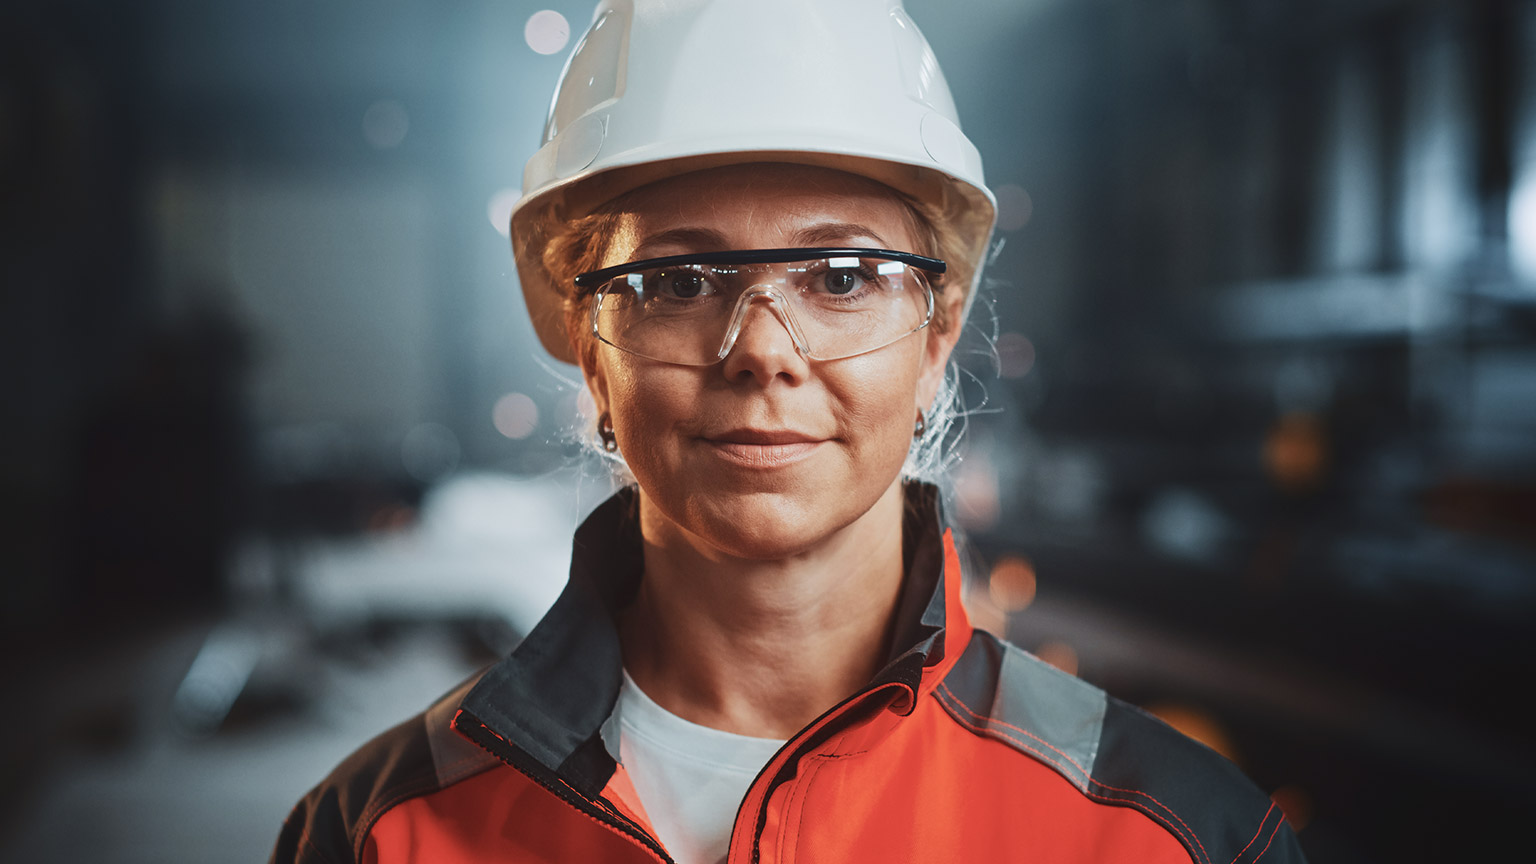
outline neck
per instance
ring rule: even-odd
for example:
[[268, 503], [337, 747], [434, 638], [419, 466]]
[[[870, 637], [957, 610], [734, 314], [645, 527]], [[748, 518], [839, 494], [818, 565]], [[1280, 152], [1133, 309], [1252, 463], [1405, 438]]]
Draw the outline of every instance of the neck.
[[788, 738], [869, 681], [886, 660], [903, 575], [902, 534], [903, 491], [899, 480], [862, 517], [812, 547], [783, 560], [752, 560], [719, 555], [678, 533], [658, 527], [666, 521], [649, 510], [642, 495], [641, 514], [645, 574], [636, 598], [620, 619], [620, 635], [626, 669], [645, 693], [670, 712], [701, 725], [755, 737]]

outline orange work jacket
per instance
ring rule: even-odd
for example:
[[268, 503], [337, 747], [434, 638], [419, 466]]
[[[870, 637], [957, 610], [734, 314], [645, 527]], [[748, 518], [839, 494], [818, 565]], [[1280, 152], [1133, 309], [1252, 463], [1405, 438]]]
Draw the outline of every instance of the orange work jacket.
[[[960, 563], [931, 486], [912, 485], [904, 545], [908, 569], [889, 663], [870, 683], [793, 736], [764, 767], [740, 804], [730, 844], [728, 864], [871, 861], [1100, 862], [1234, 864], [1303, 862], [1302, 852], [1280, 809], [1222, 757], [1157, 720], [983, 631], [973, 630], [960, 607]], [[633, 493], [625, 490], [598, 508], [576, 533], [570, 582], [551, 610], [511, 655], [414, 717], [359, 749], [298, 803], [283, 826], [273, 863], [667, 862], [671, 860], [649, 827], [642, 804], [600, 735], [621, 687], [621, 662], [613, 615], [628, 602], [640, 580], [640, 546]]]

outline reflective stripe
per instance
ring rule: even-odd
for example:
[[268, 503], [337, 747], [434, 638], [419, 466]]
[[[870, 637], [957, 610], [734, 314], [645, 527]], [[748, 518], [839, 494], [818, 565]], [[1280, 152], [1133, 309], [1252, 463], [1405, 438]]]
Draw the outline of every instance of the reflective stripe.
[[1088, 789], [1099, 750], [1108, 700], [1104, 692], [985, 632], [976, 630], [964, 654], [936, 693], [941, 703], [966, 727], [1003, 741], [1051, 766], [1081, 791]]
[[1024, 731], [1040, 740], [1082, 772], [1081, 789], [1092, 774], [1098, 751], [1108, 699], [1103, 691], [1048, 664], [1018, 647], [1005, 643], [1001, 674], [990, 714], [995, 722]]

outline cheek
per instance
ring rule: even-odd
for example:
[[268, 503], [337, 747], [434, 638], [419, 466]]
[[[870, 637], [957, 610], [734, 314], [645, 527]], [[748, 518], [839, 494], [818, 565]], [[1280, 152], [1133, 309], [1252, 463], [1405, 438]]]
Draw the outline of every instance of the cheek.
[[897, 355], [880, 352], [851, 359], [858, 362], [857, 366], [843, 370], [846, 384], [836, 390], [837, 402], [846, 411], [844, 421], [852, 440], [860, 442], [861, 457], [876, 458], [883, 462], [894, 460], [899, 466], [909, 446], [917, 409], [919, 351], [906, 350]]
[[699, 410], [697, 404], [698, 387], [690, 385], [677, 370], [639, 368], [623, 360], [606, 364], [610, 410], [621, 451], [632, 469], [643, 469], [637, 462], [653, 458], [659, 449], [665, 449], [674, 438], [677, 429]]

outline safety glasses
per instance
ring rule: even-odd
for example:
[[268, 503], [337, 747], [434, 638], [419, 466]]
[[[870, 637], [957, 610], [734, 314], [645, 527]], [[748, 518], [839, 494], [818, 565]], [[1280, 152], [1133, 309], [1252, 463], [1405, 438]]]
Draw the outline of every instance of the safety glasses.
[[591, 318], [593, 334], [604, 343], [644, 358], [681, 365], [709, 366], [725, 358], [755, 311], [773, 317], [788, 331], [799, 353], [812, 360], [839, 360], [883, 348], [927, 326], [932, 319], [935, 301], [929, 275], [946, 271], [943, 260], [879, 248], [803, 248], [724, 251], [647, 259], [585, 273], [575, 278], [576, 287], [594, 293]]

